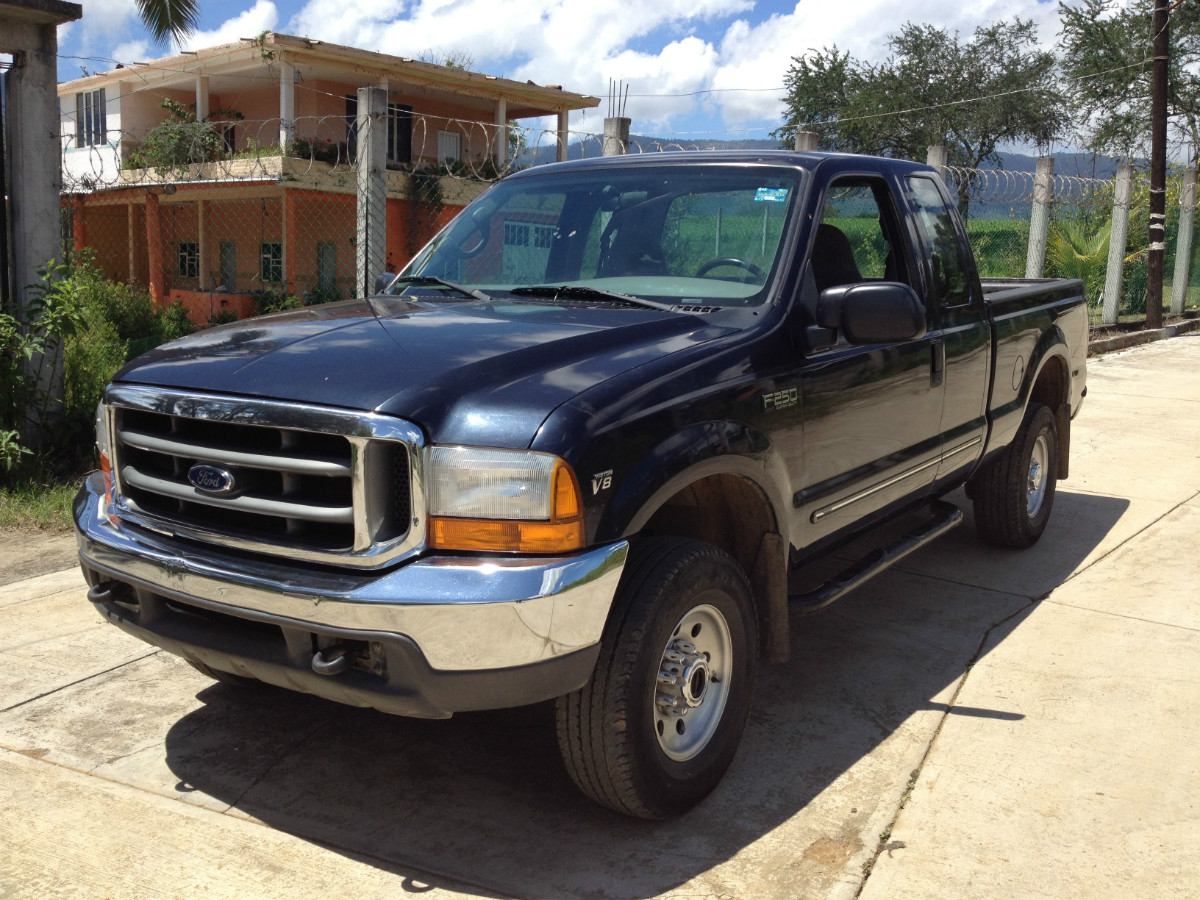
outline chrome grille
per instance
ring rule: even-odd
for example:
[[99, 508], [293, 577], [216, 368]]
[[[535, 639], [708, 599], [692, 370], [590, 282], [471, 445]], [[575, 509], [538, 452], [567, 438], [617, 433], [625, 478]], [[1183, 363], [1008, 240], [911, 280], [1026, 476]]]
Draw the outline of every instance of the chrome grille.
[[[188, 394], [171, 390], [115, 386], [106, 393], [120, 513], [134, 523], [169, 529], [180, 536], [261, 551], [341, 564], [379, 566], [419, 549], [424, 536], [423, 517], [413, 501], [418, 495], [421, 434], [409, 423], [387, 417], [270, 401]], [[198, 489], [189, 480], [190, 470], [210, 466], [233, 479], [232, 489], [222, 492]]]

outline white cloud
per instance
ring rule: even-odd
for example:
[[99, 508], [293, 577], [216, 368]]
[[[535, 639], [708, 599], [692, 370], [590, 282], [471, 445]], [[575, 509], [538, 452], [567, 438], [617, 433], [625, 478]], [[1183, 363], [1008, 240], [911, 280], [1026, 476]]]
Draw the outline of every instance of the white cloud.
[[[796, 0], [794, 8], [762, 18], [753, 0], [525, 0], [497, 6], [494, 0], [309, 0], [280, 30], [403, 56], [466, 54], [477, 69], [542, 83], [561, 83], [569, 90], [603, 95], [611, 78], [624, 80], [631, 87], [628, 109], [637, 132], [667, 132], [685, 121], [711, 132], [742, 129], [765, 130], [777, 125], [781, 118], [783, 78], [792, 57], [807, 49], [835, 45], [856, 55], [878, 60], [884, 54], [886, 37], [909, 19], [931, 22], [967, 34], [978, 25], [1019, 15], [1039, 23], [1043, 44], [1052, 45], [1058, 28], [1057, 6], [1042, 0], [925, 0], [914, 9], [886, 0], [831, 3], [826, 0]], [[211, 31], [194, 34], [184, 45], [188, 50], [232, 41], [277, 27], [278, 12], [272, 0], [256, 0], [255, 5]], [[603, 108], [572, 116], [572, 128], [600, 131]], [[132, 7], [132, 0], [92, 0], [91, 6]], [[684, 93], [683, 97], [645, 96]]]
[[111, 51], [112, 58], [126, 65], [136, 62], [144, 62], [156, 55], [151, 50], [150, 42], [146, 40], [132, 40], [116, 45]]
[[242, 38], [254, 37], [265, 31], [274, 30], [278, 20], [278, 12], [274, 3], [269, 0], [256, 0], [255, 4], [211, 31], [196, 31], [182, 42], [181, 49], [194, 50], [235, 42]]

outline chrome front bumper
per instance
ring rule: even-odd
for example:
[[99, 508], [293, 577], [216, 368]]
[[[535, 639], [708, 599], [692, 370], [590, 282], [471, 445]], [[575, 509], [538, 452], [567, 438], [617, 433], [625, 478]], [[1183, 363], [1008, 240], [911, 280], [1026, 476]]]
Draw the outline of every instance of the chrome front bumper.
[[528, 559], [437, 556], [419, 559], [384, 573], [339, 572], [255, 558], [191, 544], [185, 549], [168, 536], [110, 521], [100, 514], [103, 488], [99, 473], [91, 475], [77, 497], [74, 510], [81, 563], [92, 579], [106, 576], [146, 591], [159, 591], [168, 599], [232, 617], [275, 622], [319, 633], [326, 630], [401, 637], [413, 643], [433, 671], [464, 673], [529, 666], [564, 657], [598, 645], [626, 559], [629, 542], [621, 541], [568, 557]]

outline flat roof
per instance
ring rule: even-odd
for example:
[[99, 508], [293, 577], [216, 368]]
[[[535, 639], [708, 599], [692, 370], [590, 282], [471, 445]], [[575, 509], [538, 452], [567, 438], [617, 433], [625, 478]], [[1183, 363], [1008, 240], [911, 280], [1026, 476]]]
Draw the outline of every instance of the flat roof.
[[7, 18], [37, 24], [60, 24], [78, 19], [82, 16], [82, 5], [61, 0], [9, 0], [9, 2], [0, 2], [0, 19]]
[[510, 109], [509, 116], [521, 113], [532, 115], [598, 107], [599, 97], [565, 91], [560, 85], [539, 85], [393, 55], [370, 51], [287, 34], [269, 32], [258, 38], [251, 38], [147, 62], [141, 62], [58, 84], [59, 95], [88, 90], [135, 78], [145, 86], [165, 87], [197, 75], [214, 74], [232, 75], [282, 59], [290, 63], [322, 65], [381, 80], [385, 78], [401, 83], [424, 86], [467, 96], [515, 101], [529, 110]]

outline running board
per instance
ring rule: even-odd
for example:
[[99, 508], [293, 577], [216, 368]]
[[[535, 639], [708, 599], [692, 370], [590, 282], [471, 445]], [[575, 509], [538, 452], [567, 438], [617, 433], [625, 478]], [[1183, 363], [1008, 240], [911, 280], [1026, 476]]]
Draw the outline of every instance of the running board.
[[824, 608], [902, 560], [917, 550], [958, 526], [963, 520], [963, 513], [958, 507], [943, 501], [936, 501], [930, 506], [934, 516], [932, 521], [909, 533], [887, 547], [874, 551], [819, 587], [809, 592], [789, 596], [789, 603], [793, 609], [803, 612], [809, 612]]

